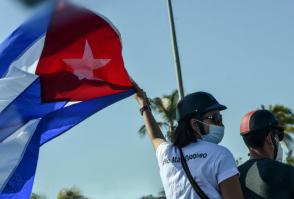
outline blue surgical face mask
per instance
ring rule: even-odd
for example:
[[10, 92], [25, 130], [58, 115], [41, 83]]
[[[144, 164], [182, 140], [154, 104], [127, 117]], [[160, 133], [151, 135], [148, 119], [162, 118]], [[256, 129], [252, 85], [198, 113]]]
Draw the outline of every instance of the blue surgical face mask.
[[203, 135], [202, 136], [202, 140], [213, 143], [218, 144], [221, 142], [224, 136], [224, 126], [221, 126], [210, 124], [205, 123], [201, 121], [197, 120], [197, 121], [206, 125], [209, 127], [209, 132], [207, 134]]

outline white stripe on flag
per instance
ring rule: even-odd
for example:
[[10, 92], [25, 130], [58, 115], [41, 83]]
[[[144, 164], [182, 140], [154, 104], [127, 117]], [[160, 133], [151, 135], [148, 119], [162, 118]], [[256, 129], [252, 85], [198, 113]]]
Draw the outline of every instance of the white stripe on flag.
[[0, 143], [0, 193], [4, 188], [7, 182], [7, 181], [13, 173], [19, 164], [30, 141], [33, 135], [40, 120], [41, 119], [34, 119], [36, 120], [32, 120], [25, 125], [10, 136]]
[[0, 112], [1, 112], [17, 97], [35, 80], [36, 80], [37, 76], [21, 71], [18, 69], [14, 68], [14, 70], [11, 70], [10, 75], [11, 76], [0, 79], [0, 88], [1, 92], [0, 99]]
[[24, 54], [23, 54], [12, 63], [11, 62], [10, 68], [7, 75], [9, 76], [10, 74], [10, 69], [13, 68], [17, 68], [23, 71], [30, 72], [28, 73], [35, 74], [36, 69], [44, 46], [45, 40], [45, 36], [43, 36], [36, 40], [34, 44], [26, 50]]
[[0, 79], [0, 88], [1, 92], [0, 99], [0, 112], [2, 111], [20, 94], [32, 83], [39, 77], [35, 75], [35, 71], [40, 57], [43, 49], [45, 40], [45, 35], [36, 41], [27, 51], [10, 65], [8, 73], [6, 74], [4, 78]]

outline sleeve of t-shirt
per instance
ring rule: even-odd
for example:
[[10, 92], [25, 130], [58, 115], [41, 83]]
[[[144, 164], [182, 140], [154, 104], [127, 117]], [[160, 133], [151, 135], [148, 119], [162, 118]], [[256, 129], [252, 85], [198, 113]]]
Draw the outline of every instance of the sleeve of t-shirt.
[[217, 175], [217, 181], [219, 185], [222, 181], [223, 181], [235, 175], [239, 174], [239, 172], [237, 168], [235, 160], [232, 154], [228, 149], [224, 148], [224, 149], [220, 155], [217, 158], [215, 166]]
[[159, 165], [162, 161], [163, 157], [167, 156], [166, 155], [166, 152], [168, 148], [170, 145], [168, 142], [164, 142], [162, 143], [157, 147], [156, 151], [156, 155]]

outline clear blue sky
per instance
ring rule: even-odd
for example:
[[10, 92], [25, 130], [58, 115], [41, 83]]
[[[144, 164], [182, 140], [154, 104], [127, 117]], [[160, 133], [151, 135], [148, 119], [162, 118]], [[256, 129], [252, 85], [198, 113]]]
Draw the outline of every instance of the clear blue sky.
[[[221, 103], [227, 105], [229, 109], [224, 112], [226, 131], [225, 137], [221, 144], [229, 148], [236, 157], [246, 158], [247, 151], [239, 135], [239, 122], [242, 115], [249, 111], [258, 107], [262, 104], [283, 104], [294, 109], [293, 79], [294, 71], [294, 2], [290, 0], [279, 1], [273, 0], [226, 1], [180, 0], [174, 0], [174, 12], [179, 44], [185, 93], [202, 90], [210, 92], [218, 98]], [[63, 187], [77, 186], [88, 196], [94, 199], [135, 199], [148, 194], [157, 194], [162, 188], [154, 151], [148, 139], [141, 139], [136, 132], [143, 122], [134, 99], [130, 97], [96, 114], [66, 133], [42, 147], [37, 171], [34, 192], [46, 194], [48, 199], [55, 198], [58, 191]], [[75, 1], [104, 15], [111, 20], [121, 32], [125, 65], [129, 73], [147, 92], [152, 97], [168, 94], [176, 88], [175, 73], [171, 47], [168, 21], [166, 0], [77, 0]], [[32, 10], [27, 9], [17, 4], [15, 0], [1, 0], [0, 5], [0, 40], [2, 40], [28, 17], [32, 14]]]

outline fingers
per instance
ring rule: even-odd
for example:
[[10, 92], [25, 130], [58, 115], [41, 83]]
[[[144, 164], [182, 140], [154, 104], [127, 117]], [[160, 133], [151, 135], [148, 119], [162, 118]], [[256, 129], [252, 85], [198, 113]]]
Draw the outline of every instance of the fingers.
[[145, 99], [143, 100], [148, 100], [148, 98], [146, 92], [142, 89], [140, 87], [137, 91], [138, 94], [143, 98]]
[[130, 78], [135, 89], [137, 90], [141, 89], [140, 88], [136, 82], [131, 78]]
[[145, 96], [146, 94], [143, 89], [140, 88], [136, 82], [132, 79], [131, 78], [132, 82], [132, 83], [137, 93], [145, 93]]
[[134, 89], [135, 89], [138, 96], [139, 97], [140, 97], [144, 100], [146, 104], [150, 105], [150, 101], [148, 97], [147, 96], [146, 92], [138, 86], [138, 85], [132, 78], [131, 81], [132, 79], [132, 83], [134, 87]]

